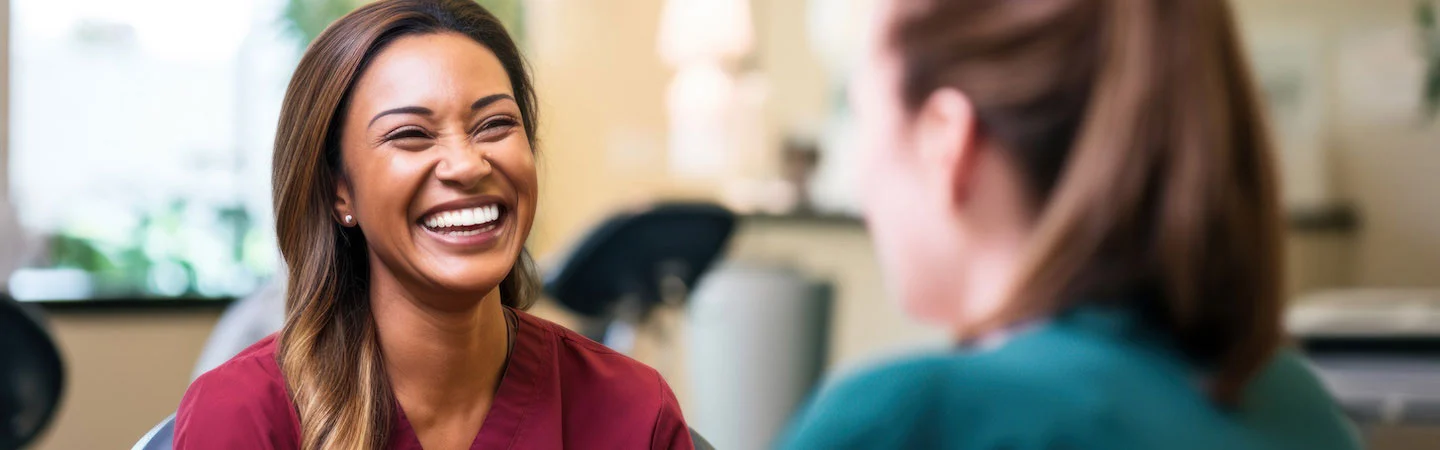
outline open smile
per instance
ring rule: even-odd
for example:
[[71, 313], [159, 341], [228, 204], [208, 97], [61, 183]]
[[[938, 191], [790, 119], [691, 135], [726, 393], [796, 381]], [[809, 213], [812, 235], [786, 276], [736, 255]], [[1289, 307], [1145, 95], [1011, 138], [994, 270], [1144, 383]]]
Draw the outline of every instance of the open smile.
[[444, 243], [466, 247], [487, 246], [494, 243], [501, 234], [509, 214], [508, 208], [496, 201], [489, 200], [478, 202], [472, 201], [461, 204], [452, 203], [435, 208], [420, 217], [417, 224], [429, 235]]

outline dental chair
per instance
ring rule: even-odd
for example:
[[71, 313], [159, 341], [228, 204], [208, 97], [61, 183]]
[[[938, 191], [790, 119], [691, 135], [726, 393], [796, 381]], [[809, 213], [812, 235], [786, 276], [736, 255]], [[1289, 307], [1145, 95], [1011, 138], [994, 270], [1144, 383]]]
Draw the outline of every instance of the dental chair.
[[579, 332], [622, 353], [630, 353], [634, 328], [645, 321], [652, 310], [661, 305], [681, 305], [686, 301], [690, 287], [720, 258], [736, 225], [736, 215], [721, 206], [704, 203], [666, 203], [639, 210], [624, 211], [612, 216], [593, 229], [544, 275], [543, 288], [547, 295], [580, 317]]
[[57, 410], [62, 397], [65, 379], [65, 368], [57, 347], [51, 338], [39, 316], [4, 293], [0, 293], [0, 449], [19, 449], [28, 445], [43, 432]]

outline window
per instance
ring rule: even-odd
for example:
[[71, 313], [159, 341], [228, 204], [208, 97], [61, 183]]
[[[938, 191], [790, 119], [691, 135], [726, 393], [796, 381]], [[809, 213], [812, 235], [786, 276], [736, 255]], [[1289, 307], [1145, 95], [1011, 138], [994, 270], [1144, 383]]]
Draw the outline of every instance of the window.
[[301, 46], [279, 21], [285, 1], [147, 0], [10, 0], [9, 181], [12, 204], [34, 250], [9, 281], [12, 294], [22, 300], [126, 298], [212, 298], [245, 295], [277, 269], [269, 193], [271, 145], [284, 90]]

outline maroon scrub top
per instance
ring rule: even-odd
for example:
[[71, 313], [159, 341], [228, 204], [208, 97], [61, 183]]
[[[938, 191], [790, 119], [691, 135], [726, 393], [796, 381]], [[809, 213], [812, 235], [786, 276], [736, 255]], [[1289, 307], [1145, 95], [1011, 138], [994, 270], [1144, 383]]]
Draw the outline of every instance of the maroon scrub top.
[[[645, 449], [693, 449], [688, 430], [673, 392], [655, 370], [551, 322], [515, 310], [517, 328], [511, 356], [491, 408], [470, 449], [558, 449], [562, 448]], [[277, 363], [275, 335], [263, 339], [192, 383], [179, 405], [174, 445], [177, 450], [247, 449], [300, 450], [299, 421]], [[392, 428], [389, 449], [422, 449], [415, 433], [401, 410]]]

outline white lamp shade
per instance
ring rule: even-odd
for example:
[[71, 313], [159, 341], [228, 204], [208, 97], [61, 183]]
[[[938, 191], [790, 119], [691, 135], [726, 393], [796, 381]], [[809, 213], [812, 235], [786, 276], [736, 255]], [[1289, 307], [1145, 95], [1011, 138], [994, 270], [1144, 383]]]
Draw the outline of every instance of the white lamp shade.
[[807, 30], [810, 43], [822, 62], [835, 78], [842, 78], [851, 70], [858, 57], [858, 49], [862, 48], [866, 28], [872, 26], [877, 5], [875, 0], [808, 0]]
[[664, 5], [657, 37], [658, 50], [662, 58], [673, 66], [680, 66], [699, 61], [725, 61], [742, 57], [753, 48], [753, 32], [749, 0], [667, 0]]

